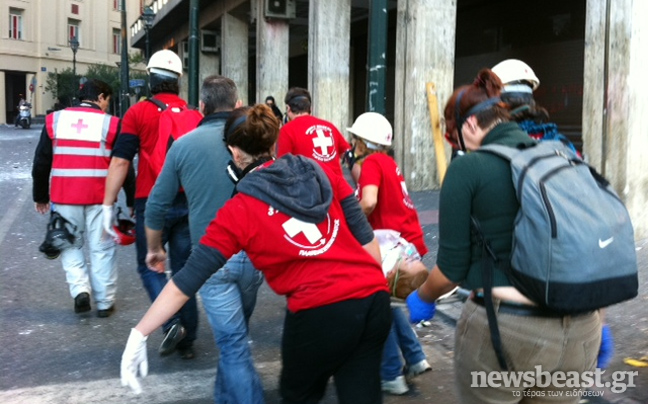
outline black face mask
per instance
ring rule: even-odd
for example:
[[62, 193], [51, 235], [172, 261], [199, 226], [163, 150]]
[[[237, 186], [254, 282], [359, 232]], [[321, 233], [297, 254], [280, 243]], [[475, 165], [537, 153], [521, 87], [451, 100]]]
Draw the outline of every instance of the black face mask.
[[228, 176], [235, 185], [244, 178], [243, 177], [257, 167], [272, 159], [269, 157], [262, 157], [249, 165], [243, 170], [236, 166], [236, 165], [231, 159], [228, 163], [226, 168]]
[[462, 133], [462, 127], [464, 122], [467, 117], [463, 119], [460, 113], [460, 103], [463, 96], [466, 90], [462, 90], [458, 95], [455, 102], [455, 122], [458, 136], [459, 144], [461, 151], [466, 151], [466, 149]]
[[460, 102], [466, 90], [462, 90], [458, 95], [455, 104], [455, 119], [456, 127], [458, 134], [458, 138], [460, 145], [462, 151], [467, 151], [462, 133], [462, 127], [463, 125], [469, 117], [492, 107], [502, 100], [498, 97], [493, 97], [479, 103], [473, 106], [467, 113], [462, 116], [460, 113]]

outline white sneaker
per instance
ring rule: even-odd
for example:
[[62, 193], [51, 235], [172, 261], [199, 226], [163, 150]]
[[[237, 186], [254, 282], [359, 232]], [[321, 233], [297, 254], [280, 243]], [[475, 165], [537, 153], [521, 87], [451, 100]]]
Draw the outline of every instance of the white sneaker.
[[398, 376], [397, 378], [391, 381], [384, 381], [386, 380], [381, 381], [381, 385], [382, 391], [395, 395], [402, 395], [408, 392], [409, 390], [404, 376]]
[[432, 370], [431, 366], [425, 359], [409, 367], [406, 374], [406, 378], [409, 380], [421, 374]]

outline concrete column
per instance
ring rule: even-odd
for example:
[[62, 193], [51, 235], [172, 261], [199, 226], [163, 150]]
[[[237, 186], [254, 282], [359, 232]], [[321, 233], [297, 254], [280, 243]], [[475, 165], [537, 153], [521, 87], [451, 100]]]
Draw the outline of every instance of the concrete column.
[[645, 18], [648, 14], [648, 2], [642, 1], [623, 0], [607, 2], [611, 8], [606, 8], [606, 1], [587, 0], [583, 108], [583, 131], [584, 153], [589, 162], [610, 181], [628, 207], [634, 224], [636, 238], [648, 238], [648, 212], [645, 208], [648, 202], [648, 161], [645, 157], [645, 152], [648, 148], [648, 82], [645, 77], [645, 68], [648, 64], [648, 27], [645, 23]]
[[309, 6], [308, 74], [308, 81], [313, 103], [313, 115], [333, 123], [344, 133], [345, 128], [350, 125], [349, 108], [349, 90], [350, 28], [350, 22], [351, 0], [329, 0], [325, 1], [310, 1]]
[[215, 53], [201, 53], [199, 73], [200, 83], [198, 84], [202, 85], [202, 81], [208, 76], [217, 74], [221, 74], [221, 69], [220, 62], [221, 64], [221, 59], [219, 55]]
[[[6, 95], [6, 90], [5, 75], [4, 71], [0, 71], [0, 123], [7, 123], [6, 108], [7, 110], [6, 100], [5, 93]], [[13, 122], [10, 123], [13, 124]]]
[[256, 79], [256, 102], [263, 102], [268, 95], [272, 95], [275, 99], [277, 106], [284, 111], [284, 97], [288, 89], [289, 59], [289, 25], [287, 21], [278, 19], [266, 19], [264, 15], [264, 0], [252, 0], [257, 2], [257, 33], [256, 48], [257, 56]]
[[244, 106], [248, 104], [248, 23], [239, 19], [230, 14], [226, 13], [222, 16], [221, 23], [221, 69], [222, 75], [231, 78], [236, 84], [238, 89], [239, 97], [243, 102]]
[[[440, 115], [453, 89], [455, 49], [456, 0], [398, 0], [397, 25], [394, 142], [396, 159], [411, 190], [423, 190], [440, 187], [438, 177], [426, 87], [426, 82], [433, 82], [436, 88]], [[449, 147], [446, 143], [446, 156], [449, 157]]]

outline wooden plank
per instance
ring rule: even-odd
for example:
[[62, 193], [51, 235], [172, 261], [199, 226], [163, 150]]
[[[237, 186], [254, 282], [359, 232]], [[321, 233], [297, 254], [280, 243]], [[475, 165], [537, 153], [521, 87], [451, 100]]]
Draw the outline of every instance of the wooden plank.
[[442, 131], [441, 130], [441, 121], [435, 84], [432, 82], [426, 82], [426, 88], [430, 119], [435, 150], [438, 176], [439, 176], [439, 183], [442, 184], [447, 168], [447, 163]]

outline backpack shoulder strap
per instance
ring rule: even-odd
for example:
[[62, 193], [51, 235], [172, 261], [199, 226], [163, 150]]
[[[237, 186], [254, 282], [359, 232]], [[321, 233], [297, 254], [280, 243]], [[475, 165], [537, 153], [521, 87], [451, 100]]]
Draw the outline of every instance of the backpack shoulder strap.
[[505, 371], [508, 370], [508, 366], [505, 353], [503, 349], [501, 336], [499, 329], [492, 292], [493, 288], [494, 268], [499, 261], [483, 233], [479, 222], [475, 217], [471, 215], [471, 231], [477, 237], [478, 243], [482, 251], [482, 283], [485, 306], [488, 322], [491, 340], [500, 368]]
[[154, 104], [162, 111], [166, 110], [168, 106], [166, 104], [156, 98], [150, 97], [145, 100], [152, 102]]

